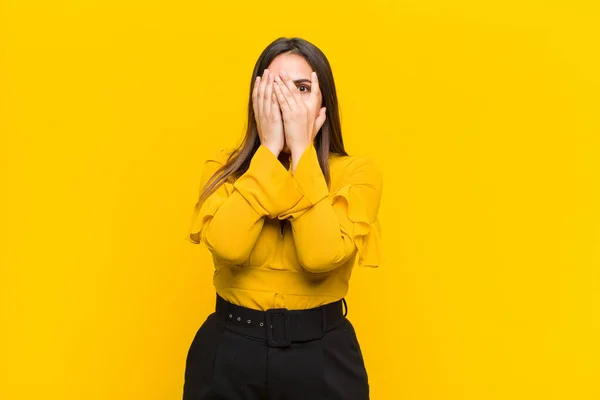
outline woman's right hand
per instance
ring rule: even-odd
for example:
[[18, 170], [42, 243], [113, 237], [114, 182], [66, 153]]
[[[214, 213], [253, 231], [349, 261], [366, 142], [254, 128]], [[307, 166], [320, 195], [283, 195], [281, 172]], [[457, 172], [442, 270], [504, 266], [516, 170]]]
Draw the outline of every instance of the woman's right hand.
[[261, 144], [268, 148], [275, 156], [279, 156], [285, 144], [285, 140], [283, 122], [279, 104], [273, 89], [274, 75], [271, 75], [269, 70], [265, 69], [263, 77], [257, 76], [254, 85], [252, 96], [254, 115]]

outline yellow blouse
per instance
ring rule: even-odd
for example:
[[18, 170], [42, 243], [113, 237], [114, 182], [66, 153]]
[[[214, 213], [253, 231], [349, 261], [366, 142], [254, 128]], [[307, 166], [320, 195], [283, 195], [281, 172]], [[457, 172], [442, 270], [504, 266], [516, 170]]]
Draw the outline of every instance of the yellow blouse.
[[[261, 310], [272, 308], [308, 309], [339, 300], [347, 294], [350, 276], [356, 259], [359, 266], [376, 267], [382, 262], [381, 232], [378, 216], [382, 187], [382, 175], [377, 165], [368, 157], [329, 155], [331, 184], [329, 189], [321, 169], [314, 144], [308, 147], [298, 161], [295, 172], [286, 168], [269, 149], [261, 145], [254, 154], [247, 171], [236, 180], [231, 177], [194, 210], [188, 234], [191, 243], [203, 243], [212, 253], [215, 268], [213, 281], [218, 295], [235, 304]], [[201, 180], [201, 188], [226, 160], [229, 152], [223, 150], [205, 162]]]

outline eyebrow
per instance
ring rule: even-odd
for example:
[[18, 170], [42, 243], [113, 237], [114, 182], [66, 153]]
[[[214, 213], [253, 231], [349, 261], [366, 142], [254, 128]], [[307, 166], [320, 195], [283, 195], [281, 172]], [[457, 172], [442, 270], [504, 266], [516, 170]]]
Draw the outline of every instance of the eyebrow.
[[301, 79], [293, 80], [294, 84], [305, 83], [311, 83], [311, 80], [303, 78]]

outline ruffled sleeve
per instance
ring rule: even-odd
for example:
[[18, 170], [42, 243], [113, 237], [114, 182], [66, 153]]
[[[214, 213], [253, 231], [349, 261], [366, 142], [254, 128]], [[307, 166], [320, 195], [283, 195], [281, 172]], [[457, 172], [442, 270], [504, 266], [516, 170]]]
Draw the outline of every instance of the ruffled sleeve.
[[193, 210], [188, 231], [187, 239], [195, 244], [199, 244], [201, 240], [202, 228], [208, 226], [208, 222], [212, 219], [216, 212], [223, 204], [228, 199], [218, 193], [208, 197], [205, 201], [200, 204], [196, 204]]
[[304, 194], [297, 186], [291, 175], [290, 171], [286, 170], [278, 159], [268, 148], [261, 144], [253, 156], [248, 169], [233, 185], [236, 191], [240, 193], [248, 203], [259, 215], [274, 219], [287, 210], [294, 208], [306, 209], [312, 205], [305, 198]]
[[[360, 190], [355, 186], [347, 185], [342, 187], [333, 194], [332, 200], [332, 204], [345, 201], [348, 219], [352, 222], [353, 227], [352, 232], [353, 240], [357, 248], [357, 252], [358, 266], [377, 268], [384, 260], [383, 249], [380, 224], [377, 215], [372, 212], [368, 212], [369, 204], [367, 204], [361, 195]], [[370, 207], [378, 207], [375, 204]]]
[[[220, 185], [201, 203], [196, 203], [191, 216], [187, 239], [194, 244], [202, 243], [222, 262], [240, 264], [247, 260], [262, 229], [264, 220], [262, 215], [257, 212], [234, 186], [235, 180], [232, 176], [226, 181]], [[216, 156], [206, 161], [202, 175], [200, 187], [204, 188], [206, 184], [227, 161], [227, 151], [222, 151]], [[255, 175], [261, 175], [254, 172], [250, 171]]]
[[[202, 230], [212, 218], [217, 211], [227, 199], [229, 190], [226, 189], [227, 181], [223, 186], [207, 198], [201, 203], [196, 203], [191, 215], [186, 239], [195, 244], [201, 244]], [[225, 149], [221, 149], [206, 160], [203, 167], [200, 185], [200, 192], [204, 187], [217, 170], [225, 163], [231, 151]]]
[[330, 165], [333, 179], [331, 194], [326, 193], [327, 185], [319, 166], [319, 160], [310, 148], [300, 159], [293, 177], [300, 191], [304, 193], [310, 207], [290, 210], [279, 216], [291, 220], [293, 235], [299, 262], [305, 270], [316, 273], [328, 272], [344, 264], [357, 254], [358, 266], [378, 267], [383, 259], [380, 228], [377, 216], [381, 198], [382, 176], [378, 167], [371, 159], [364, 157], [350, 157]]

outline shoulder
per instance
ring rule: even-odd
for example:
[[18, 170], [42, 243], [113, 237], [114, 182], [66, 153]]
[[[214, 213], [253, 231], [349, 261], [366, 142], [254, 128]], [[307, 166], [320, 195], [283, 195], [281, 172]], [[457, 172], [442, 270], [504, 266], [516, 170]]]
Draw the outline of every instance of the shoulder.
[[381, 185], [383, 178], [383, 173], [378, 163], [371, 157], [357, 155], [353, 156], [345, 156], [334, 154], [330, 155], [330, 170], [333, 177], [341, 182], [354, 181], [360, 181], [366, 183], [370, 183], [377, 186]]
[[205, 161], [207, 163], [215, 163], [221, 166], [226, 164], [234, 153], [235, 149], [229, 148], [223, 148], [212, 151]]
[[233, 149], [224, 148], [216, 150], [213, 149], [205, 159], [201, 168], [202, 172], [202, 181], [204, 182], [208, 181], [216, 174], [219, 169], [227, 163], [229, 159], [231, 154], [233, 153]]

